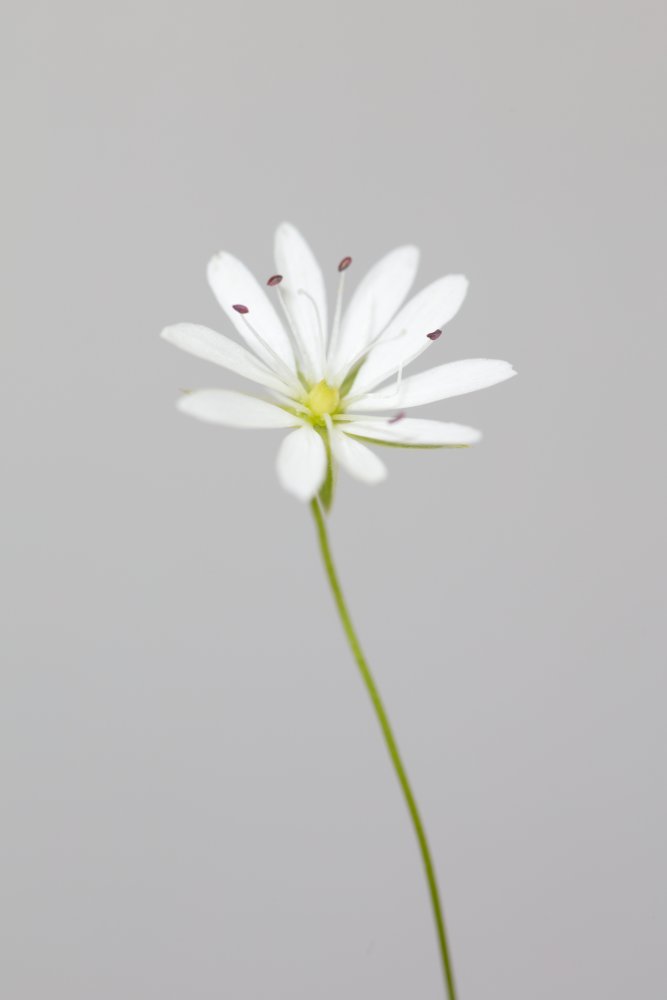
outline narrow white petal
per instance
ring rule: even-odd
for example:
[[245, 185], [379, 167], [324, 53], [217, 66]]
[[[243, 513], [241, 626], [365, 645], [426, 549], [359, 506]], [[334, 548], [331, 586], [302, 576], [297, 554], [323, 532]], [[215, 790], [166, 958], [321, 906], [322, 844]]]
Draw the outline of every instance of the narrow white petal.
[[327, 303], [325, 286], [321, 270], [313, 253], [303, 237], [295, 227], [288, 223], [282, 223], [275, 233], [275, 255], [276, 269], [284, 278], [279, 288], [298, 334], [305, 356], [302, 360], [304, 369], [318, 380], [323, 378], [327, 331]]
[[334, 427], [330, 438], [332, 450], [335, 457], [350, 475], [368, 484], [375, 484], [384, 480], [387, 475], [387, 468], [377, 455], [359, 441], [355, 440]]
[[179, 323], [165, 328], [161, 333], [162, 338], [168, 342], [197, 357], [216, 364], [266, 387], [279, 391], [285, 391], [285, 384], [258, 360], [256, 356], [241, 345], [219, 333], [204, 326], [188, 323]]
[[345, 427], [347, 433], [366, 439], [397, 445], [422, 447], [471, 445], [481, 440], [481, 433], [473, 428], [453, 423], [446, 423], [434, 420], [405, 418], [394, 422], [384, 417], [353, 416], [350, 424], [338, 424]]
[[281, 485], [290, 493], [305, 502], [309, 501], [317, 494], [325, 479], [327, 467], [326, 449], [321, 436], [310, 425], [305, 425], [291, 433], [283, 440], [277, 456], [277, 472]]
[[[277, 313], [263, 289], [249, 270], [237, 259], [229, 253], [223, 252], [214, 256], [209, 263], [207, 273], [209, 283], [220, 305], [238, 332], [257, 355], [272, 368], [276, 368], [275, 354], [293, 373], [295, 369], [294, 355], [289, 338]], [[234, 309], [234, 305], [246, 306], [248, 310], [245, 316]], [[258, 333], [260, 340], [252, 331]]]
[[200, 389], [184, 394], [177, 402], [178, 410], [206, 422], [237, 428], [250, 429], [263, 429], [282, 428], [298, 426], [301, 422], [297, 417], [271, 402], [237, 392], [218, 389]]
[[388, 327], [376, 346], [372, 348], [358, 375], [353, 387], [353, 395], [370, 390], [388, 378], [417, 357], [433, 343], [428, 334], [441, 329], [458, 311], [466, 295], [468, 284], [467, 279], [460, 275], [450, 275], [434, 282], [411, 299], [400, 311]]
[[385, 256], [370, 269], [357, 287], [344, 314], [334, 357], [329, 358], [329, 369], [332, 375], [336, 374], [379, 334], [390, 321], [405, 299], [415, 279], [419, 261], [419, 250], [413, 246], [404, 246], [396, 249]]
[[400, 409], [423, 405], [439, 400], [483, 389], [511, 378], [517, 373], [510, 364], [502, 360], [480, 359], [469, 359], [444, 364], [415, 375], [403, 379], [397, 388], [392, 385], [357, 399], [354, 404], [354, 410], [367, 412], [390, 409]]

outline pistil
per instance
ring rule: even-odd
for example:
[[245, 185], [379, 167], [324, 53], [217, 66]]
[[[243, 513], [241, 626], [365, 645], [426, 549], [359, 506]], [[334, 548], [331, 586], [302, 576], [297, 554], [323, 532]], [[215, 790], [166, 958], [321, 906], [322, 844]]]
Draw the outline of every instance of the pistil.
[[329, 385], [326, 381], [322, 380], [310, 389], [307, 397], [306, 402], [313, 416], [318, 419], [335, 413], [338, 408], [340, 401], [340, 394], [337, 388]]

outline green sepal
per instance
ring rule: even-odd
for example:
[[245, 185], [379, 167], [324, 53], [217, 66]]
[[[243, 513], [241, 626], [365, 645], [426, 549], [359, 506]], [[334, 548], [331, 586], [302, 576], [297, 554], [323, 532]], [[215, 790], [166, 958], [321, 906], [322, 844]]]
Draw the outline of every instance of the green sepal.
[[350, 390], [358, 374], [366, 359], [365, 357], [355, 364], [348, 374], [341, 385], [339, 390], [341, 398], [344, 398]]
[[356, 435], [346, 431], [347, 436], [354, 438], [362, 443], [375, 445], [383, 447], [409, 449], [431, 450], [440, 449], [465, 449], [470, 447], [470, 445], [464, 444], [415, 444], [396, 442], [392, 442]]

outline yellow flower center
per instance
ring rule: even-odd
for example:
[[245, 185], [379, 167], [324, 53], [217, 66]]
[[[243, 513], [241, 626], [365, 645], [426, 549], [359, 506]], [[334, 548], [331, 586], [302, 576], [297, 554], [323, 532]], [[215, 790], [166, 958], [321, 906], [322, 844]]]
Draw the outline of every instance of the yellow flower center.
[[309, 390], [306, 403], [315, 417], [321, 417], [327, 414], [331, 414], [335, 413], [339, 405], [340, 399], [340, 394], [338, 389], [327, 384], [323, 379]]

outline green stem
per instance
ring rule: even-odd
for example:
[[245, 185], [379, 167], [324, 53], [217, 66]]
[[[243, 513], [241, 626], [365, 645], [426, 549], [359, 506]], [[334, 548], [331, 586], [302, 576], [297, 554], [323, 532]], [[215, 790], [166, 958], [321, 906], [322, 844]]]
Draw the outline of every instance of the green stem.
[[318, 500], [314, 499], [311, 505], [317, 528], [319, 542], [327, 575], [342, 624], [352, 652], [371, 700], [383, 734], [385, 742], [406, 802], [418, 841], [426, 875], [436, 927], [448, 1000], [456, 1000], [456, 991], [443, 914], [434, 867], [423, 824], [391, 726], [377, 687], [362, 650], [347, 607], [333, 561], [324, 517]]

